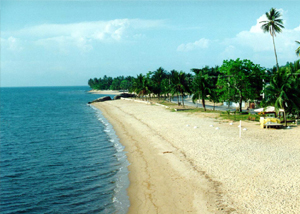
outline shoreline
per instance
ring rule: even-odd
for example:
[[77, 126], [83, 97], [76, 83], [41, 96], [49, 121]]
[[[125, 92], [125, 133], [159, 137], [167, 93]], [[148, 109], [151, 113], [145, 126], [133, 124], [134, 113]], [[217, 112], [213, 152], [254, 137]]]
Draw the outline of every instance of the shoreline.
[[[129, 213], [251, 213], [255, 211], [259, 213], [277, 212], [281, 210], [296, 212], [300, 211], [299, 180], [300, 143], [294, 140], [300, 137], [300, 127], [282, 130], [262, 130], [256, 123], [252, 122], [241, 124], [248, 129], [242, 133], [242, 138], [238, 137], [238, 124], [234, 122], [233, 127], [224, 122], [211, 118], [206, 118], [201, 114], [175, 113], [158, 106], [149, 105], [121, 100], [92, 104], [99, 109], [113, 126], [127, 154], [127, 158], [131, 165], [128, 167], [130, 184], [128, 192], [130, 202]], [[211, 123], [215, 127], [210, 127]], [[220, 129], [216, 130], [217, 125]]]

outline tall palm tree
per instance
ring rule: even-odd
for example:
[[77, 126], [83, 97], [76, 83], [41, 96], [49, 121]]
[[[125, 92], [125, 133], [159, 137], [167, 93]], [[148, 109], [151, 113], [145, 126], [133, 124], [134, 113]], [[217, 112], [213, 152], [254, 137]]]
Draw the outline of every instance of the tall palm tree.
[[[295, 53], [296, 51], [296, 55], [300, 57], [300, 46], [296, 49]], [[294, 41], [297, 43], [300, 45], [300, 41]]]
[[276, 33], [280, 33], [284, 27], [283, 25], [283, 21], [284, 20], [280, 19], [281, 15], [280, 12], [273, 8], [271, 8], [269, 12], [266, 12], [266, 14], [267, 20], [259, 22], [264, 24], [261, 27], [264, 33], [269, 32], [272, 37], [273, 41], [274, 51], [276, 60], [277, 72], [279, 72], [279, 68], [277, 56], [275, 45], [274, 36], [276, 36]]

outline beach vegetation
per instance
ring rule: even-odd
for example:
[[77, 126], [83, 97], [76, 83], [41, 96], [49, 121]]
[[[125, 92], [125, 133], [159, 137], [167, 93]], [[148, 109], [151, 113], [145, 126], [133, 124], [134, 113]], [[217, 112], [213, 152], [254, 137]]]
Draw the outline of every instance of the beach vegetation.
[[264, 91], [265, 95], [264, 105], [274, 105], [276, 110], [283, 109], [284, 111], [284, 119], [286, 127], [287, 125], [287, 119], [286, 115], [291, 113], [299, 116], [300, 108], [300, 71], [299, 60], [294, 63], [289, 63], [285, 66], [280, 68], [279, 71], [274, 73], [270, 79], [270, 83], [266, 86]]
[[89, 79], [88, 81], [88, 85], [89, 85], [91, 89], [98, 90], [128, 90], [130, 91], [132, 87], [134, 79], [134, 77], [130, 76], [125, 77], [123, 76], [119, 76], [114, 78], [104, 75], [103, 78], [99, 78]]
[[192, 86], [191, 88], [193, 92], [192, 98], [193, 104], [194, 102], [201, 99], [203, 108], [204, 108], [204, 111], [206, 111], [205, 102], [205, 100], [210, 92], [211, 92], [210, 87], [208, 80], [209, 76], [209, 67], [207, 66], [201, 69], [191, 69], [195, 74], [194, 78], [192, 82]]
[[248, 114], [241, 114], [237, 112], [233, 112], [233, 116], [232, 114], [227, 114], [229, 113], [225, 111], [221, 111], [220, 114], [220, 118], [224, 119], [225, 120], [240, 121], [240, 120], [244, 121], [251, 120], [249, 119], [250, 117], [252, 121], [259, 121], [259, 117], [255, 115], [251, 115], [251, 116]]
[[157, 70], [152, 73], [151, 79], [153, 84], [152, 91], [156, 96], [160, 99], [162, 93], [167, 91], [165, 87], [166, 85], [166, 80], [167, 74], [165, 70], [161, 67], [160, 66]]
[[175, 70], [172, 70], [171, 73], [171, 83], [170, 85], [171, 89], [171, 93], [172, 95], [177, 94], [177, 97], [178, 105], [180, 105], [179, 99], [179, 95], [181, 95], [181, 98], [182, 104], [184, 107], [184, 98], [186, 95], [186, 93], [190, 93], [190, 89], [188, 84], [189, 82], [186, 73], [182, 71], [179, 72]]
[[202, 105], [204, 109], [205, 112], [206, 109], [205, 104], [205, 100], [209, 100], [209, 101], [213, 102], [214, 105], [213, 110], [215, 110], [215, 104], [221, 101], [221, 97], [219, 91], [220, 91], [217, 82], [220, 72], [219, 73], [219, 68], [218, 66], [214, 67], [205, 66], [204, 68], [200, 69], [194, 68], [190, 70], [195, 73], [195, 75], [192, 79], [194, 80], [189, 84], [191, 85], [192, 99], [193, 103], [197, 102], [196, 101], [201, 99]]
[[134, 91], [140, 98], [148, 100], [147, 99], [147, 95], [149, 95], [151, 91], [150, 92], [149, 85], [149, 79], [145, 76], [141, 74], [139, 74], [135, 80], [133, 86], [134, 84]]
[[272, 37], [274, 50], [276, 62], [277, 71], [279, 71], [279, 67], [278, 62], [276, 50], [274, 38], [275, 35], [276, 37], [276, 33], [280, 33], [284, 27], [283, 22], [284, 21], [280, 18], [281, 16], [280, 12], [273, 8], [271, 8], [270, 11], [265, 13], [267, 20], [261, 21], [262, 25], [261, 27], [264, 33], [269, 32]]
[[219, 87], [219, 94], [220, 98], [229, 103], [232, 102], [239, 102], [239, 111], [242, 112], [242, 101], [254, 100], [259, 98], [264, 85], [264, 83], [262, 80], [265, 76], [264, 68], [260, 67], [260, 65], [256, 64], [249, 60], [240, 60], [239, 58], [235, 60], [224, 60], [222, 65], [219, 69], [220, 73], [217, 83]]

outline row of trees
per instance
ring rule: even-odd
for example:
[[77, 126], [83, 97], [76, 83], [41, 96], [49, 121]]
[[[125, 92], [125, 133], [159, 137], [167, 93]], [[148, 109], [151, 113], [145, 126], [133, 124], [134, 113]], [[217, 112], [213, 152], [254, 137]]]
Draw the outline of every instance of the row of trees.
[[99, 78], [89, 79], [88, 84], [90, 87], [91, 88], [95, 90], [127, 90], [132, 87], [132, 85], [134, 81], [134, 77], [130, 76], [125, 77], [123, 76], [119, 76], [114, 78], [105, 76], [103, 78]]
[[[122, 89], [130, 92], [134, 92], [143, 99], [151, 99], [154, 95], [160, 99], [162, 97], [170, 99], [175, 95], [178, 101], [184, 105], [184, 97], [188, 94], [192, 95], [192, 101], [201, 100], [204, 109], [206, 110], [205, 101], [209, 100], [215, 103], [224, 101], [231, 102], [238, 102], [241, 110], [242, 106], [242, 101], [253, 101], [261, 98], [260, 94], [264, 94], [264, 98], [261, 105], [274, 105], [285, 110], [290, 113], [299, 113], [300, 103], [300, 79], [300, 64], [299, 60], [293, 63], [288, 63], [277, 70], [277, 66], [272, 69], [267, 70], [259, 65], [254, 63], [249, 60], [243, 60], [237, 59], [235, 60], [224, 60], [222, 66], [209, 67], [207, 66], [200, 69], [191, 69], [192, 73], [186, 73], [182, 71], [173, 70], [169, 72], [160, 67], [155, 71], [150, 71], [144, 75], [140, 74], [135, 78], [130, 76], [126, 77], [119, 77], [113, 78], [105, 76], [99, 79], [89, 80], [89, 85], [95, 86], [94, 82], [98, 82], [96, 89], [112, 89], [117, 90]], [[116, 87], [115, 82], [121, 83]], [[109, 81], [112, 85], [106, 85]]]

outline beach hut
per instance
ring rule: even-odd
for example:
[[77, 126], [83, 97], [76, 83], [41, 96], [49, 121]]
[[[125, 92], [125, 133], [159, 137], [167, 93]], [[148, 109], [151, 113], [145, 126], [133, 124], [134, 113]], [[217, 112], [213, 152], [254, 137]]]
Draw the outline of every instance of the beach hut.
[[[269, 107], [256, 109], [253, 111], [256, 112], [259, 114], [263, 115], [263, 117], [260, 117], [260, 123], [262, 128], [267, 127], [274, 127], [279, 128], [283, 126], [280, 123], [280, 119], [277, 119], [276, 116], [277, 115], [276, 110], [274, 106], [267, 106]], [[265, 117], [265, 115], [267, 115], [271, 114], [274, 113], [275, 115], [275, 117]], [[281, 111], [282, 112], [284, 113], [284, 110], [282, 109], [278, 109], [279, 115]]]
[[[264, 115], [265, 114], [270, 114], [274, 113], [276, 118], [277, 114], [274, 106], [267, 106], [269, 107], [256, 109], [255, 108], [254, 112], [260, 113]], [[284, 112], [284, 111], [283, 109], [279, 109], [278, 113], [279, 112], [280, 115], [280, 112]]]

